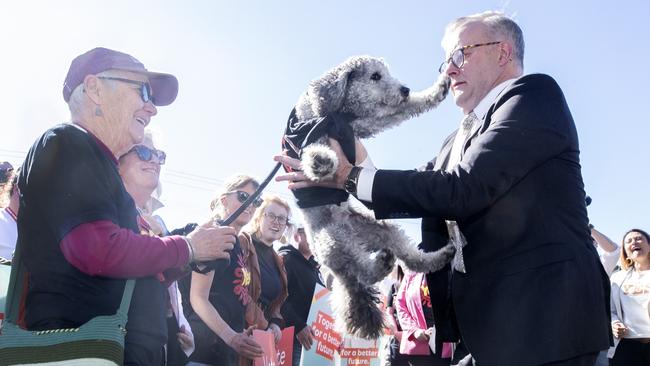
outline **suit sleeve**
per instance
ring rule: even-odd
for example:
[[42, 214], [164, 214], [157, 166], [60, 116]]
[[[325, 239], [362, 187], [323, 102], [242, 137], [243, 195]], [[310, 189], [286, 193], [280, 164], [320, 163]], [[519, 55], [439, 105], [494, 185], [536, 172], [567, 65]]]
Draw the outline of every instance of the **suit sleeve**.
[[[443, 217], [447, 219], [461, 220], [477, 213], [491, 205], [533, 170], [571, 148], [573, 139], [577, 139], [571, 116], [561, 91], [555, 82], [548, 76], [543, 76], [528, 83], [522, 83], [515, 85], [501, 97], [493, 107], [489, 126], [473, 140], [460, 163], [450, 172], [441, 170], [420, 172], [408, 171], [378, 170], [373, 185], [373, 205], [377, 218], [422, 217]], [[579, 164], [567, 160], [567, 164]]]

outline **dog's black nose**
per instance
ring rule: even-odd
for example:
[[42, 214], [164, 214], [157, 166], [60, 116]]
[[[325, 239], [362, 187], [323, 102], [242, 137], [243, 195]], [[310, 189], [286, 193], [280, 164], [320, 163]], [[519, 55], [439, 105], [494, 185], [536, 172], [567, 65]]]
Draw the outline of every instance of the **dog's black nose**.
[[402, 86], [400, 89], [401, 94], [405, 97], [408, 97], [410, 92], [410, 89], [408, 87]]

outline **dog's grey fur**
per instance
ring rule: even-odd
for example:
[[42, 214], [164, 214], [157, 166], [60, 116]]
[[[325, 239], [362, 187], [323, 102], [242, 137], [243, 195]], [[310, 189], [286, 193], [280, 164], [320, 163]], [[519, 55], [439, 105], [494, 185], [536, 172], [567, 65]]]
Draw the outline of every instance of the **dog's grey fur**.
[[[453, 247], [448, 246], [436, 252], [426, 253], [419, 251], [397, 225], [383, 221], [377, 221], [369, 210], [345, 202], [339, 205], [327, 205], [303, 209], [306, 232], [317, 260], [331, 269], [336, 278], [333, 296], [333, 304], [339, 328], [362, 338], [376, 338], [382, 334], [384, 324], [377, 290], [374, 284], [386, 277], [392, 270], [396, 257], [402, 260], [409, 269], [420, 272], [438, 271], [448, 262], [453, 254]], [[336, 112], [352, 113], [356, 118], [350, 122], [355, 136], [359, 138], [369, 138], [410, 118], [436, 107], [447, 95], [449, 88], [448, 78], [444, 75], [431, 87], [421, 92], [412, 93], [390, 74], [383, 60], [367, 56], [357, 56], [349, 59], [312, 82], [296, 104], [296, 116], [302, 121]], [[316, 181], [332, 177], [338, 165], [336, 154], [327, 147], [327, 138], [323, 137], [317, 143], [305, 147], [301, 158], [302, 168], [309, 179]]]

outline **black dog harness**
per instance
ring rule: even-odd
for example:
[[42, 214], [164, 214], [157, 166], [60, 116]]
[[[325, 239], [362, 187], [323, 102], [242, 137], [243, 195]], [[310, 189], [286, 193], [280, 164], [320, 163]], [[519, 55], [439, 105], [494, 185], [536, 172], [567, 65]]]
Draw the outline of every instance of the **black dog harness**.
[[[353, 114], [333, 112], [328, 115], [307, 120], [299, 120], [296, 116], [295, 107], [290, 114], [282, 141], [282, 147], [290, 157], [300, 159], [304, 148], [324, 137], [334, 138], [339, 142], [348, 161], [354, 164], [356, 159], [354, 134], [350, 122], [356, 118]], [[339, 203], [347, 201], [349, 194], [345, 191], [333, 188], [319, 187], [310, 187], [293, 190], [299, 208], [306, 208]], [[285, 165], [285, 171], [290, 172], [291, 168]]]

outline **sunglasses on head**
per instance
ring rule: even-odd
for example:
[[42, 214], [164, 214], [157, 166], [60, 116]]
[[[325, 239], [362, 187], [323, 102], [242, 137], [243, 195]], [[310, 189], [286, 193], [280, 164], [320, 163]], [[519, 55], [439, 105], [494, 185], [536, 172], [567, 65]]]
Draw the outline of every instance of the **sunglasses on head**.
[[159, 150], [150, 148], [144, 145], [136, 145], [127, 153], [135, 152], [138, 157], [141, 161], [151, 161], [154, 156], [155, 156], [159, 165], [163, 165], [166, 159], [166, 155], [164, 151]]
[[122, 78], [116, 77], [98, 76], [99, 79], [109, 80], [113, 80], [140, 86], [140, 90], [139, 88], [141, 98], [144, 103], [151, 102], [153, 103], [153, 99], [151, 87], [149, 83], [147, 82], [140, 81]]
[[[230, 191], [232, 192], [227, 192], [225, 193], [226, 195], [231, 194], [236, 194], [237, 198], [237, 199], [240, 203], [244, 203], [250, 196], [250, 194], [244, 191]], [[263, 200], [258, 197], [252, 203], [252, 205], [256, 207], [260, 207], [263, 201]]]

